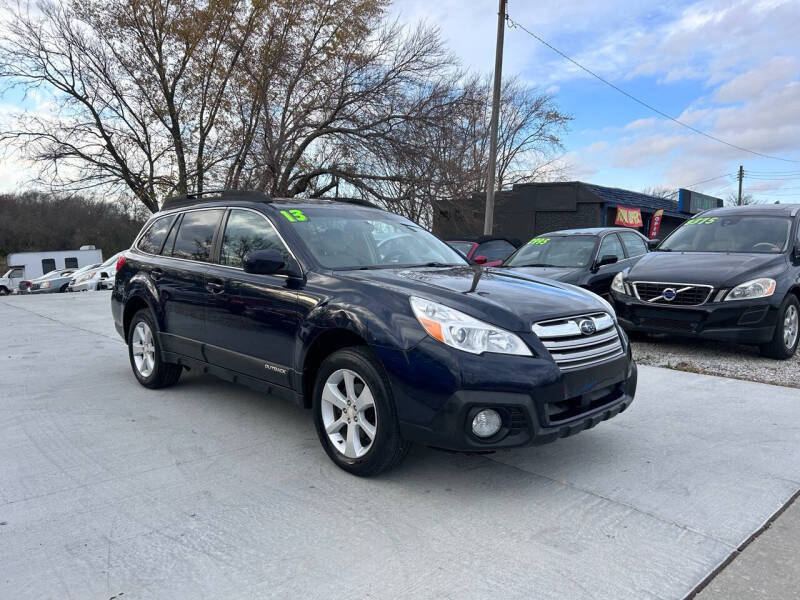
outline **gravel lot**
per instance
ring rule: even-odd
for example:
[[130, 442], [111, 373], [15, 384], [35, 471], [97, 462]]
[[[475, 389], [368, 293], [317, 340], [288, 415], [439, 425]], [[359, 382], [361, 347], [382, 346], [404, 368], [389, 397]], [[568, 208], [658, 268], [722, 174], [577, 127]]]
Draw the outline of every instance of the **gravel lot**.
[[679, 370], [792, 387], [800, 388], [800, 352], [791, 359], [782, 361], [761, 357], [757, 346], [738, 345], [712, 341], [697, 340], [663, 335], [656, 335], [633, 340], [632, 345], [635, 359], [639, 364], [670, 368]]

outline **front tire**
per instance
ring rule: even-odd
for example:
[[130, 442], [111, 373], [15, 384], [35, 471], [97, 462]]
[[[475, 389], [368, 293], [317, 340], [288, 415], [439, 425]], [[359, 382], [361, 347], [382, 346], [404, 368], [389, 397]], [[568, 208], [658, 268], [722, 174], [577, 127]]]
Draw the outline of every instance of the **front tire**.
[[7, 288], [3, 286], [0, 286], [0, 296], [10, 295], [10, 290]]
[[128, 335], [129, 358], [134, 375], [142, 386], [152, 389], [157, 389], [172, 386], [179, 380], [182, 372], [182, 366], [163, 361], [163, 354], [157, 334], [157, 329], [154, 319], [148, 309], [142, 309], [135, 314], [131, 322]]
[[393, 468], [408, 454], [411, 444], [403, 439], [400, 434], [395, 405], [390, 385], [382, 366], [366, 347], [352, 347], [337, 351], [324, 360], [317, 373], [313, 398], [314, 419], [319, 439], [328, 455], [335, 464], [349, 473], [360, 476], [372, 476]]
[[766, 357], [784, 360], [792, 357], [796, 352], [800, 338], [800, 304], [794, 294], [789, 294], [779, 308], [777, 322], [773, 338], [769, 343], [760, 346], [761, 354]]

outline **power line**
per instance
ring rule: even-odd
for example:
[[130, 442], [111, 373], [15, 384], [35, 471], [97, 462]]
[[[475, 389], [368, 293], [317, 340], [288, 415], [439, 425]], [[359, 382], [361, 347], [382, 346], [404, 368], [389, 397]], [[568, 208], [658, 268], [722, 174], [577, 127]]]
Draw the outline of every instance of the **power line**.
[[794, 163], [800, 163], [800, 160], [792, 159], [770, 155], [751, 150], [728, 142], [696, 128], [673, 117], [640, 99], [614, 84], [578, 62], [540, 37], [522, 25], [512, 20], [509, 16], [505, 17], [511, 28], [518, 28], [524, 31], [550, 49], [600, 81], [632, 100], [667, 119], [672, 121], [694, 132], [707, 138], [730, 147], [759, 157]]
[[[726, 177], [733, 177], [733, 174], [728, 173], [693, 183], [686, 186], [687, 189], [705, 183], [717, 180]], [[666, 196], [671, 197], [679, 193], [680, 190], [677, 190]]]

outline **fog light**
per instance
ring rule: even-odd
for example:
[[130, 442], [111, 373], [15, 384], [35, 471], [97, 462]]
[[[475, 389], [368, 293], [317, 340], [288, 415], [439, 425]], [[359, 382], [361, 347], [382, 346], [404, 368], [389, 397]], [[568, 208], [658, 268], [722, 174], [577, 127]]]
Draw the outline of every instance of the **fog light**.
[[487, 438], [493, 436], [500, 430], [502, 423], [501, 418], [497, 411], [490, 409], [484, 409], [476, 414], [472, 422], [472, 430], [475, 435], [482, 438]]

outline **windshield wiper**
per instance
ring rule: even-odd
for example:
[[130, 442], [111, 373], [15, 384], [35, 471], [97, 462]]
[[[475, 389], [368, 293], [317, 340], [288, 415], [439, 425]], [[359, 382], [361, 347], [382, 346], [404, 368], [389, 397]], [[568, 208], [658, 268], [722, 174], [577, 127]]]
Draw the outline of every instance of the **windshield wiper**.
[[557, 267], [557, 265], [548, 264], [542, 263], [528, 263], [530, 264], [512, 265], [507, 265], [510, 267]]

